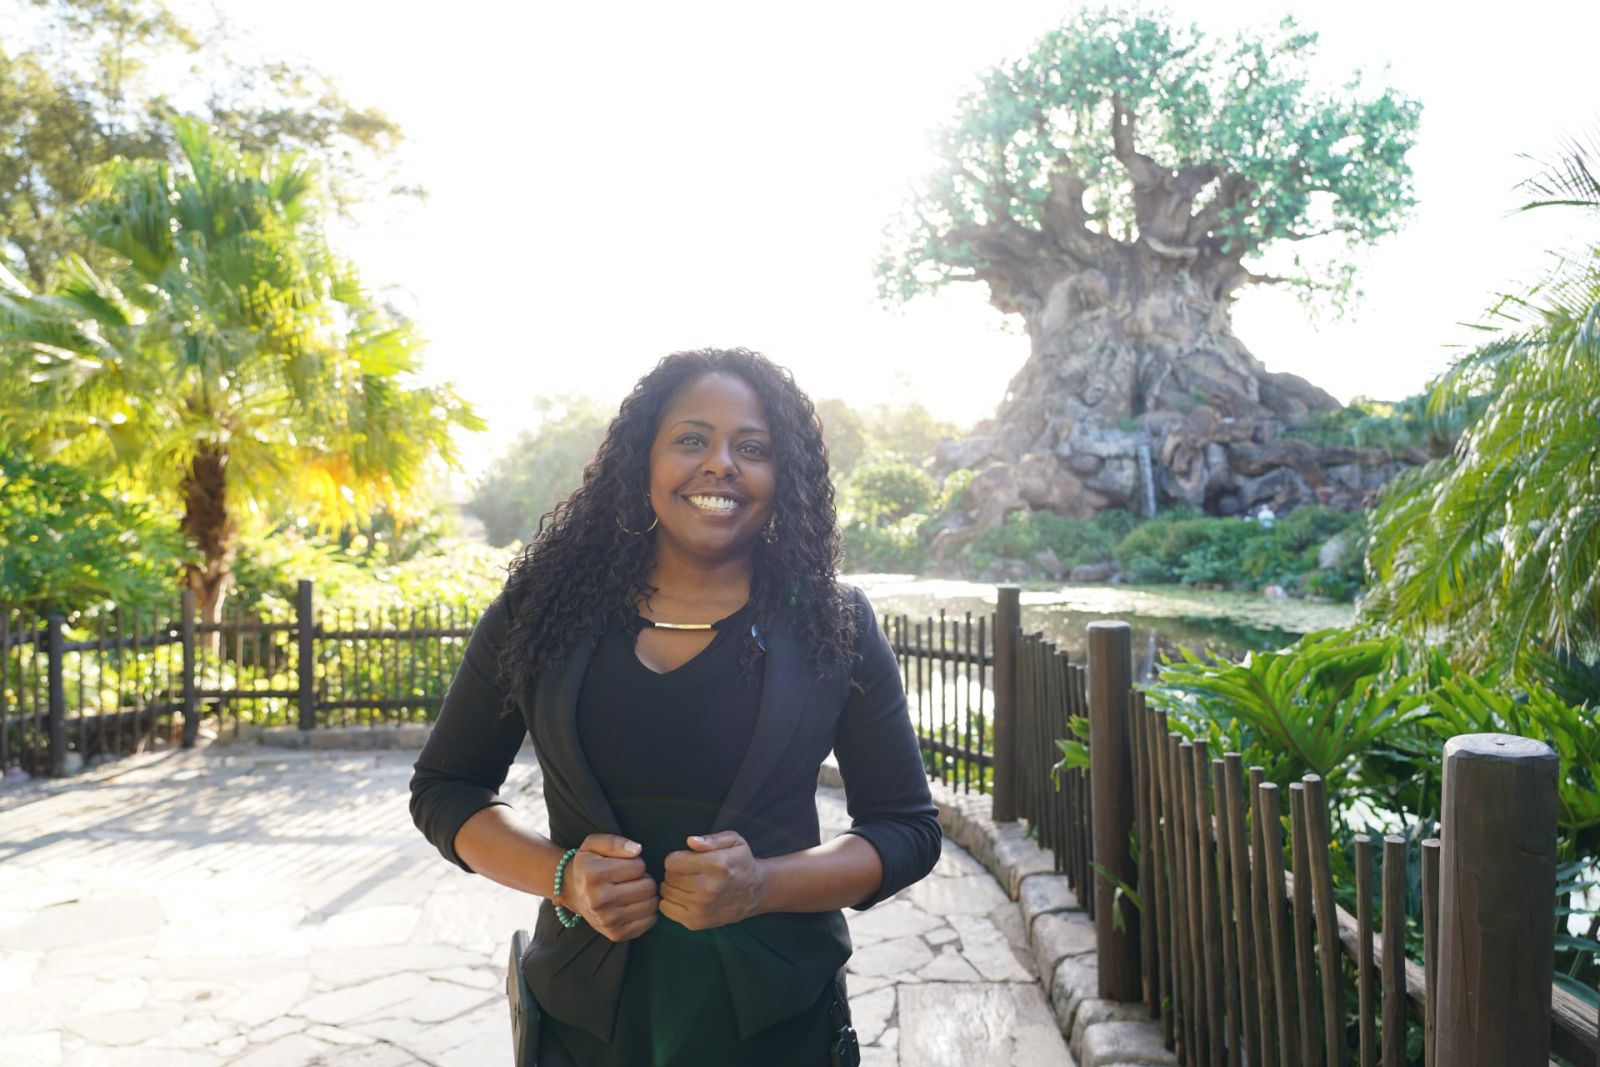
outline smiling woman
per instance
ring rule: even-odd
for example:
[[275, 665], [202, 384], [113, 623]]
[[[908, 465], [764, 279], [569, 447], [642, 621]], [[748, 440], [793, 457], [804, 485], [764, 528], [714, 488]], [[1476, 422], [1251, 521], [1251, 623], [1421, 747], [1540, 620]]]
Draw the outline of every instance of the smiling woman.
[[656, 538], [657, 566], [675, 567], [683, 556], [709, 566], [729, 564], [746, 571], [758, 534], [772, 541], [777, 535], [771, 524], [776, 475], [771, 454], [771, 436], [760, 397], [746, 381], [734, 375], [712, 373], [681, 389], [665, 410], [649, 455], [650, 502], [660, 522]]
[[[578, 490], [549, 514], [476, 630], [412, 780], [413, 819], [447, 859], [517, 890], [545, 897], [532, 944], [516, 951], [512, 986], [526, 987], [543, 1022], [523, 1061], [551, 1065], [754, 1063], [795, 1065], [857, 1062], [843, 980], [850, 939], [840, 908], [868, 908], [927, 874], [939, 855], [940, 833], [894, 657], [863, 594], [836, 581], [838, 537], [820, 421], [788, 373], [755, 353], [736, 349], [678, 353], [662, 361], [623, 402]], [[530, 734], [543, 771], [549, 835], [519, 825], [497, 793], [519, 746]], [[846, 781], [852, 829], [822, 843], [814, 800], [818, 767], [831, 749]]]

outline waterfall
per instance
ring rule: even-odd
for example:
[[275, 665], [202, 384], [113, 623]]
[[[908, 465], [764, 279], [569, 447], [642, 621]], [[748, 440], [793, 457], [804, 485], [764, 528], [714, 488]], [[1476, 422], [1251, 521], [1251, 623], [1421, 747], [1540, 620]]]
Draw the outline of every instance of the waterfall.
[[1148, 441], [1143, 441], [1137, 445], [1137, 459], [1143, 492], [1144, 518], [1149, 519], [1156, 515], [1156, 489], [1154, 480], [1151, 448]]

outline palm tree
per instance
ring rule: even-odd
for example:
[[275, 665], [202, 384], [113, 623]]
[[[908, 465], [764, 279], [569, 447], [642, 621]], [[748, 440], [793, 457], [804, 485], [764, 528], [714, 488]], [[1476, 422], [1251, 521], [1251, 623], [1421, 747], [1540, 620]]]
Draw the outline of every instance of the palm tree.
[[315, 174], [296, 156], [256, 157], [237, 152], [197, 120], [175, 122], [178, 162], [114, 162], [104, 172], [79, 221], [97, 245], [115, 254], [115, 266], [100, 275], [79, 259], [67, 264], [53, 293], [36, 296], [13, 277], [0, 278], [0, 408], [16, 428], [4, 436], [59, 461], [119, 467], [173, 500], [200, 558], [186, 574], [204, 621], [217, 622], [229, 584], [242, 509], [278, 512], [293, 506], [332, 527], [354, 520], [381, 504], [402, 510], [431, 458], [455, 464], [452, 428], [482, 429], [481, 422], [451, 388], [418, 385], [420, 342], [411, 325], [370, 300], [349, 264], [333, 256], [320, 231]]
[[[1435, 413], [1478, 406], [1482, 412], [1462, 435], [1452, 454], [1396, 483], [1380, 503], [1368, 561], [1377, 585], [1364, 608], [1369, 617], [1425, 630], [1465, 664], [1518, 668], [1530, 653], [1575, 655], [1592, 661], [1600, 651], [1600, 245], [1563, 256], [1560, 266], [1528, 294], [1504, 299], [1494, 312], [1503, 324], [1496, 338], [1458, 363], [1431, 387], [1428, 406]], [[1525, 208], [1573, 207], [1600, 221], [1600, 147], [1573, 142], [1558, 161], [1524, 186], [1533, 198]]]

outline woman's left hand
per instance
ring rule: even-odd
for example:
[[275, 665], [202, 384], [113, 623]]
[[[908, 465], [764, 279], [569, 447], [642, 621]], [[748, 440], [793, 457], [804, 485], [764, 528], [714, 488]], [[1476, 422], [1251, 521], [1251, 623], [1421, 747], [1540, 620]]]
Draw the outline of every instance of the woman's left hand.
[[762, 894], [762, 866], [740, 834], [732, 830], [711, 835], [691, 836], [687, 840], [690, 850], [672, 852], [665, 857], [663, 880], [659, 884], [659, 913], [690, 930], [703, 930], [739, 922], [758, 913]]

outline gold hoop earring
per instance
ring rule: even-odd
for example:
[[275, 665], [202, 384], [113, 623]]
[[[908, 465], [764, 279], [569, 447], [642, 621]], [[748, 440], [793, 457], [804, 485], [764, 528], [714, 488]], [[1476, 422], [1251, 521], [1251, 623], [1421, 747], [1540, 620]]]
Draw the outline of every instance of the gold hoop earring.
[[659, 522], [659, 516], [655, 514], [649, 502], [649, 495], [645, 494], [646, 507], [651, 509], [652, 521], [649, 526], [639, 531], [630, 530], [624, 523], [620, 515], [615, 520], [620, 530], [631, 536], [642, 536], [653, 530]]

